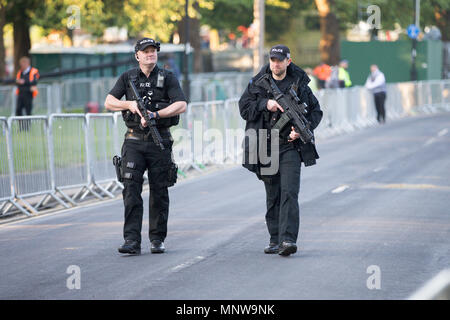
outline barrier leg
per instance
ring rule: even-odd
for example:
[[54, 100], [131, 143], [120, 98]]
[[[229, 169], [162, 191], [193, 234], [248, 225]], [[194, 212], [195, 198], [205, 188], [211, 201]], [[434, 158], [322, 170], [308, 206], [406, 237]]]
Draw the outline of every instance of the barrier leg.
[[96, 183], [95, 182], [95, 186], [99, 189], [106, 195], [111, 198], [112, 198], [116, 197], [111, 193], [108, 191], [107, 190], [107, 189]]
[[70, 206], [68, 205], [63, 201], [53, 192], [49, 194], [51, 195], [50, 196], [60, 204], [66, 208], [70, 208]]
[[60, 192], [58, 193], [68, 202], [72, 204], [72, 206], [77, 206], [76, 202], [75, 202], [67, 195], [61, 190], [58, 188], [56, 188], [56, 192]]
[[[13, 207], [14, 207], [18, 209], [21, 212], [29, 216], [30, 216], [29, 212], [25, 209], [13, 199], [9, 199], [6, 203], [5, 201], [6, 207], [6, 209], [0, 214], [3, 215], [9, 212]], [[2, 211], [1, 209], [0, 212]]]
[[24, 203], [24, 205], [31, 213], [31, 214], [25, 210], [23, 211], [22, 212], [29, 216], [36, 215], [38, 214], [38, 211], [30, 204], [21, 197], [19, 196], [16, 198], [20, 200]]

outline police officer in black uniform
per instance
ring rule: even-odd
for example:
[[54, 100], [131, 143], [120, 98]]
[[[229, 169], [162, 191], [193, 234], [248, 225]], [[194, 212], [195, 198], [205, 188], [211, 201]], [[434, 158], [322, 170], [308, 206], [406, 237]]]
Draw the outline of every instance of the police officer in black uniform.
[[[263, 251], [268, 254], [276, 253], [285, 256], [295, 253], [297, 249], [296, 243], [299, 230], [299, 212], [298, 197], [300, 186], [300, 175], [301, 161], [306, 166], [314, 165], [319, 156], [313, 143], [302, 143], [292, 124], [290, 123], [278, 131], [279, 137], [279, 159], [277, 173], [268, 175], [261, 170], [263, 166], [262, 161], [255, 163], [250, 163], [249, 158], [243, 163], [244, 167], [257, 174], [258, 178], [264, 182], [266, 193], [266, 201], [267, 209], [265, 218], [270, 237], [269, 245]], [[251, 129], [257, 131], [262, 129], [269, 132], [284, 111], [271, 94], [258, 84], [258, 80], [266, 74], [270, 75], [283, 93], [287, 94], [292, 84], [297, 84], [297, 94], [301, 102], [305, 102], [308, 106], [306, 115], [311, 131], [317, 127], [322, 117], [319, 103], [308, 86], [309, 78], [306, 73], [292, 62], [289, 48], [283, 45], [278, 45], [271, 48], [270, 55], [270, 63], [264, 66], [261, 70], [250, 82], [239, 102], [240, 114], [246, 121], [246, 132]], [[244, 154], [258, 153], [254, 146], [245, 139], [244, 146]], [[271, 135], [267, 134], [267, 146], [271, 146]], [[262, 141], [258, 140], [257, 146]]]
[[[125, 243], [118, 249], [120, 253], [135, 254], [141, 254], [141, 233], [143, 214], [143, 201], [141, 197], [144, 171], [148, 170], [150, 192], [149, 207], [149, 235], [152, 253], [161, 253], [165, 251], [164, 243], [167, 233], [167, 227], [169, 208], [169, 201], [168, 188], [176, 183], [177, 173], [177, 167], [173, 160], [172, 151], [173, 140], [168, 127], [178, 124], [179, 114], [185, 112], [187, 105], [186, 99], [177, 79], [172, 73], [157, 66], [158, 54], [161, 44], [150, 38], [143, 38], [136, 43], [135, 50], [135, 57], [139, 64], [138, 68], [131, 69], [122, 74], [106, 98], [105, 107], [112, 111], [121, 111], [125, 122], [128, 128], [122, 148], [122, 158], [121, 171], [124, 185], [123, 196], [125, 209], [124, 234]], [[157, 128], [162, 138], [164, 150], [154, 143], [152, 136], [147, 133], [149, 129], [135, 101], [129, 83], [129, 79], [133, 82], [138, 90], [141, 97], [146, 101], [149, 117], [156, 119]], [[120, 100], [125, 94], [126, 100]]]

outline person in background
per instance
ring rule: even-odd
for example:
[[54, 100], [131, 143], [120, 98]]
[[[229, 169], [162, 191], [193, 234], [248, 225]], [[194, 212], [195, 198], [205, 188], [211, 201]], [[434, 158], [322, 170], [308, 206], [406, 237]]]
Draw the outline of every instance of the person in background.
[[370, 66], [371, 72], [366, 81], [365, 87], [371, 91], [374, 97], [374, 100], [377, 113], [377, 121], [380, 123], [385, 123], [386, 119], [385, 114], [386, 87], [386, 82], [384, 74], [380, 71], [377, 65], [374, 64]]
[[331, 66], [331, 71], [330, 75], [326, 81], [325, 82], [325, 88], [334, 89], [339, 88], [340, 83], [339, 80], [339, 66], [337, 65], [333, 65], [335, 66]]
[[339, 85], [340, 88], [346, 88], [351, 86], [352, 84], [350, 77], [350, 76], [347, 70], [348, 66], [348, 61], [346, 60], [342, 60], [339, 65], [338, 73]]
[[313, 72], [311, 68], [305, 68], [305, 70], [304, 70], [307, 74], [310, 80], [310, 81], [308, 84], [308, 85], [313, 93], [317, 92], [318, 90], [318, 83], [317, 79], [313, 74]]
[[17, 98], [16, 111], [16, 116], [22, 116], [24, 111], [27, 116], [32, 115], [33, 100], [38, 94], [37, 86], [37, 82], [39, 79], [39, 73], [37, 68], [31, 67], [30, 58], [25, 56], [19, 59], [20, 70], [17, 72], [16, 79], [17, 88], [16, 91]]
[[178, 81], [180, 80], [181, 73], [179, 68], [175, 60], [175, 58], [173, 54], [169, 54], [167, 58], [167, 61], [165, 65], [164, 63], [164, 68], [170, 71], [174, 74]]
[[319, 65], [314, 68], [313, 73], [317, 78], [318, 79], [319, 89], [324, 89], [325, 87], [326, 82], [329, 78], [331, 74], [331, 66], [328, 65], [323, 62], [322, 61]]

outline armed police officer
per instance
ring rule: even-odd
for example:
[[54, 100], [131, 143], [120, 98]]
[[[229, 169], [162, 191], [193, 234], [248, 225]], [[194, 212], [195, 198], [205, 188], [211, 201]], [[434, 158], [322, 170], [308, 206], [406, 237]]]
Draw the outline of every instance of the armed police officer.
[[[296, 244], [299, 230], [299, 209], [298, 198], [300, 186], [300, 177], [301, 161], [306, 166], [314, 165], [319, 157], [314, 144], [313, 131], [318, 125], [322, 117], [319, 103], [308, 86], [309, 78], [306, 73], [292, 62], [289, 48], [283, 45], [278, 45], [271, 48], [270, 53], [270, 63], [264, 66], [261, 70], [251, 81], [239, 101], [240, 114], [246, 122], [246, 138], [244, 142], [244, 167], [257, 174], [258, 178], [264, 182], [266, 194], [266, 203], [267, 209], [265, 217], [268, 230], [270, 236], [269, 245], [264, 249], [264, 253], [287, 256], [296, 252], [298, 248]], [[265, 79], [276, 86], [286, 96], [292, 97], [291, 89], [293, 89], [298, 103], [306, 103], [307, 107], [303, 116], [305, 120], [305, 129], [309, 130], [311, 141], [303, 143], [291, 120], [279, 128], [277, 126], [282, 118], [285, 106], [280, 105], [271, 91], [267, 87], [261, 85]], [[277, 170], [273, 172], [264, 171], [265, 161], [258, 160], [254, 162], [250, 161], [250, 154], [259, 154], [262, 147], [262, 139], [267, 140], [268, 150], [272, 152], [271, 159], [277, 159], [278, 163]], [[257, 144], [250, 143], [247, 134], [251, 131], [257, 131]], [[272, 128], [277, 128], [276, 134], [268, 134], [261, 138], [259, 131], [273, 132]], [[271, 141], [275, 138], [279, 141]], [[277, 144], [277, 148], [271, 147]]]
[[[135, 57], [140, 66], [127, 71], [120, 76], [112, 90], [108, 94], [105, 103], [107, 109], [113, 111], [120, 111], [128, 128], [122, 148], [120, 172], [124, 186], [123, 197], [125, 210], [123, 231], [125, 242], [118, 250], [120, 253], [141, 254], [141, 233], [143, 214], [143, 201], [141, 197], [144, 171], [148, 170], [149, 187], [150, 191], [149, 206], [149, 236], [152, 253], [161, 253], [165, 251], [164, 241], [167, 235], [167, 228], [169, 209], [169, 199], [168, 188], [176, 183], [177, 175], [177, 167], [173, 160], [172, 153], [173, 140], [169, 131], [169, 127], [177, 124], [181, 113], [185, 112], [187, 106], [186, 99], [177, 79], [172, 73], [157, 66], [160, 43], [150, 38], [143, 38], [135, 44]], [[151, 121], [156, 121], [156, 127], [162, 141], [162, 146], [153, 140], [149, 132], [149, 126], [139, 108], [130, 82], [134, 84], [140, 96], [146, 103], [146, 111]], [[120, 100], [125, 94], [126, 100]]]

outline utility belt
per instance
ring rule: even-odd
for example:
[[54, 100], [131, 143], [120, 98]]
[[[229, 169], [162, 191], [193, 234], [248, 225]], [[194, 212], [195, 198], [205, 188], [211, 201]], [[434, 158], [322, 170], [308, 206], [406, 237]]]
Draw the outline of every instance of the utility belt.
[[[133, 140], [146, 141], [153, 141], [151, 135], [147, 133], [149, 132], [147, 131], [144, 132], [140, 131], [135, 130], [137, 129], [128, 128], [127, 132], [125, 134], [125, 139]], [[161, 136], [164, 140], [166, 139], [171, 141], [173, 140], [170, 131], [168, 127], [157, 127], [157, 129]]]

